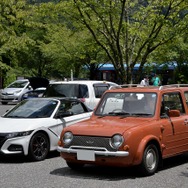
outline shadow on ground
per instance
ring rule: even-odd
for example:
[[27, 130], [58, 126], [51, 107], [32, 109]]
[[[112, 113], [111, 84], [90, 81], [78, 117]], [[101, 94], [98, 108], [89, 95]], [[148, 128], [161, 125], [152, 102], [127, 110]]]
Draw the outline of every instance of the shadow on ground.
[[[137, 168], [135, 167], [124, 168], [104, 167], [99, 166], [85, 165], [84, 167], [78, 170], [73, 170], [68, 167], [59, 168], [54, 170], [50, 172], [51, 175], [62, 176], [74, 178], [89, 179], [95, 179], [112, 181], [116, 181], [124, 179], [132, 179], [144, 177], [139, 172]], [[172, 168], [182, 165], [188, 162], [188, 153], [182, 155], [163, 160], [163, 165], [159, 170], [158, 172]], [[182, 172], [182, 176], [188, 177], [188, 173]]]
[[[19, 155], [6, 155], [0, 154], [0, 164], [3, 163], [21, 163], [34, 162], [30, 160], [27, 156]], [[46, 159], [55, 158], [55, 157], [59, 157], [59, 152], [55, 151], [51, 152], [50, 152], [47, 157]]]

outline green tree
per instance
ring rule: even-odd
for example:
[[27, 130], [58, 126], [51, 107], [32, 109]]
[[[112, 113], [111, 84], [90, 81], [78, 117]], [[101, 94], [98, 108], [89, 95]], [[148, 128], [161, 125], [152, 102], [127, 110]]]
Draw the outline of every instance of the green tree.
[[[53, 70], [51, 68], [52, 60], [47, 57], [43, 52], [42, 46], [50, 41], [46, 40], [46, 36], [48, 32], [48, 28], [53, 27], [56, 23], [55, 24], [54, 14], [56, 14], [55, 9], [55, 3], [48, 3], [37, 5], [30, 5], [26, 3], [26, 0], [9, 0], [11, 1], [2, 0], [0, 3], [0, 31], [0, 56], [1, 68], [4, 75], [3, 77], [7, 77], [6, 76], [8, 69], [13, 69], [17, 75], [32, 76], [49, 76]], [[20, 73], [17, 71], [20, 70]], [[11, 71], [12, 74], [14, 71]]]
[[[63, 6], [61, 3], [53, 4], [55, 6], [50, 8], [50, 12], [45, 8], [50, 6], [50, 4], [42, 4], [36, 8], [43, 10], [42, 12], [49, 12], [48, 17], [53, 18], [49, 21], [46, 21], [46, 32], [44, 36], [45, 42], [40, 43], [40, 48], [43, 55], [44, 56], [53, 62], [50, 66], [50, 70], [48, 72], [54, 70], [55, 74], [62, 78], [65, 77], [70, 77], [71, 71], [72, 70], [75, 78], [85, 77], [85, 75], [81, 75], [81, 73], [86, 71], [86, 66], [90, 73], [88, 78], [92, 79], [95, 78], [96, 72], [99, 68], [99, 64], [106, 61], [106, 55], [99, 45], [98, 46], [90, 33], [79, 23], [72, 19], [67, 15], [65, 11], [67, 7]], [[42, 13], [40, 12], [39, 15]], [[36, 20], [36, 18], [33, 19]], [[36, 31], [36, 30], [31, 33]]]
[[173, 40], [173, 43], [163, 46], [157, 50], [156, 51], [153, 55], [153, 59], [160, 64], [162, 64], [166, 67], [169, 65], [174, 65], [175, 70], [174, 72], [174, 76], [175, 77], [171, 78], [171, 83], [187, 83], [188, 81], [188, 55], [187, 57], [188, 51], [188, 34], [186, 30], [185, 30], [184, 34], [180, 35]]
[[132, 83], [132, 76], [133, 69], [136, 63], [140, 64], [139, 72], [141, 72], [144, 65], [152, 54], [157, 48], [173, 41], [174, 37], [182, 33], [185, 29], [184, 19], [186, 18], [186, 13], [180, 16], [180, 13], [188, 9], [188, 1], [184, 0], [164, 0], [166, 1], [156, 0], [141, 1], [135, 0], [92, 0], [75, 0], [71, 1], [63, 1], [62, 3], [66, 6], [67, 10], [73, 10], [65, 12], [75, 21], [81, 23], [89, 30], [96, 42], [106, 53], [110, 61], [114, 66], [119, 77], [123, 83]]
[[[11, 74], [14, 75], [14, 70], [18, 70], [19, 69], [17, 57], [17, 52], [20, 52], [27, 48], [28, 44], [32, 42], [26, 34], [25, 35], [24, 28], [24, 22], [25, 16], [24, 11], [28, 10], [27, 9], [26, 1], [24, 0], [12, 0], [8, 1], [4, 0], [1, 0], [0, 3], [0, 63], [1, 75], [5, 80], [8, 84], [9, 81], [6, 81], [6, 78], [9, 79], [12, 77], [6, 73], [10, 71]], [[16, 75], [15, 74], [14, 78], [15, 80]]]

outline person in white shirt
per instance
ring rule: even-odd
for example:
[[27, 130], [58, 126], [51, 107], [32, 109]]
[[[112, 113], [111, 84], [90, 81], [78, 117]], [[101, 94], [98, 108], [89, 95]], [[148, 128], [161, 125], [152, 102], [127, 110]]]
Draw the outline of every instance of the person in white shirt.
[[147, 77], [146, 75], [140, 83], [141, 86], [149, 86], [149, 80], [148, 76]]

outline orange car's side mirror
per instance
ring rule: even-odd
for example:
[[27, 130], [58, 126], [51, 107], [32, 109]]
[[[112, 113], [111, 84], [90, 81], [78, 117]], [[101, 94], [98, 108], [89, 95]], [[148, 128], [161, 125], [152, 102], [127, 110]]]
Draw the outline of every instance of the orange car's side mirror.
[[178, 110], [169, 110], [168, 113], [169, 117], [179, 117], [180, 115], [180, 111]]

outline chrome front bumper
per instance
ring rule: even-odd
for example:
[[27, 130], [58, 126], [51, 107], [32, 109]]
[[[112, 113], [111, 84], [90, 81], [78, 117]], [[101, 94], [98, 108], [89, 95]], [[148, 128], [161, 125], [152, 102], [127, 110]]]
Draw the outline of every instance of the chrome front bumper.
[[129, 156], [129, 152], [127, 151], [109, 151], [105, 149], [107, 148], [103, 148], [87, 147], [83, 147], [73, 146], [69, 148], [65, 148], [58, 146], [57, 149], [58, 152], [69, 153], [77, 154], [80, 150], [89, 151], [95, 152], [94, 153], [95, 155], [108, 156], [122, 157]]

